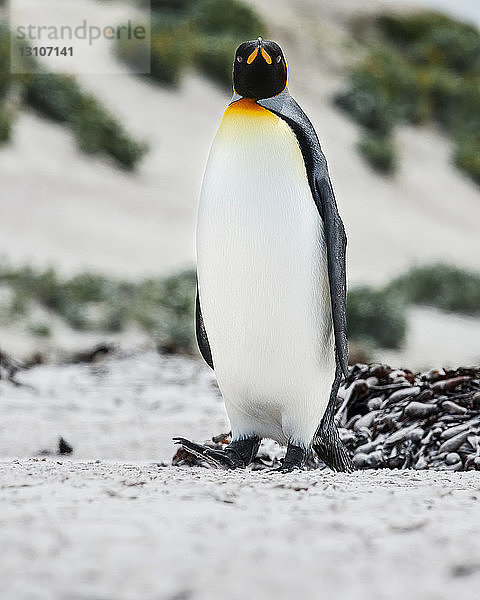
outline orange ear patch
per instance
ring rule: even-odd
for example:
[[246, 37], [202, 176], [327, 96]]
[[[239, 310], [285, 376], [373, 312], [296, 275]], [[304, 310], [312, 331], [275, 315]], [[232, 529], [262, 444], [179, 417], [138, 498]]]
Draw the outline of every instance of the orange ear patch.
[[272, 60], [269, 54], [262, 48], [261, 50], [261, 54], [264, 59], [267, 63], [267, 64], [271, 64], [272, 62]]
[[255, 50], [248, 56], [247, 60], [247, 64], [251, 64], [255, 59], [257, 57], [258, 51], [256, 47]]

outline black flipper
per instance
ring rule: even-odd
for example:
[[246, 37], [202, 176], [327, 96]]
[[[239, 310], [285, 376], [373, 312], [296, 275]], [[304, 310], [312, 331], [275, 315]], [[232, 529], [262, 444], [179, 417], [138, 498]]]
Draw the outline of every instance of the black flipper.
[[207, 335], [202, 316], [198, 288], [197, 284], [196, 305], [195, 326], [197, 342], [202, 356], [207, 364], [214, 370], [214, 367], [211, 350]]
[[337, 365], [335, 379], [331, 391], [329, 402], [325, 413], [313, 439], [312, 447], [322, 461], [330, 468], [335, 471], [342, 472], [351, 472], [355, 470], [354, 464], [339, 436], [334, 420], [336, 400], [341, 378], [341, 372]]

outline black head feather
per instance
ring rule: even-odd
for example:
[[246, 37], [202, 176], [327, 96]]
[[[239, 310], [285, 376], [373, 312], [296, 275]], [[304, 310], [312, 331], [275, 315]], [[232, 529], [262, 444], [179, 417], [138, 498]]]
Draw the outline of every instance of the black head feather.
[[275, 41], [263, 40], [259, 36], [258, 40], [244, 42], [236, 50], [233, 73], [234, 89], [238, 94], [244, 97], [256, 99], [268, 98], [279, 94], [285, 89], [287, 82], [287, 65], [281, 48]]

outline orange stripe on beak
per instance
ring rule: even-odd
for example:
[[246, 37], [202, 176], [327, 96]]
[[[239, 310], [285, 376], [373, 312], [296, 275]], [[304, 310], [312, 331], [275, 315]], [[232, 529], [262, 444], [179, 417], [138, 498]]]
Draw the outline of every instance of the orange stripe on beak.
[[251, 64], [255, 59], [257, 57], [258, 51], [256, 47], [255, 50], [248, 56], [247, 60], [247, 64]]
[[261, 54], [265, 61], [270, 65], [272, 62], [272, 60], [269, 54], [262, 48], [261, 50]]

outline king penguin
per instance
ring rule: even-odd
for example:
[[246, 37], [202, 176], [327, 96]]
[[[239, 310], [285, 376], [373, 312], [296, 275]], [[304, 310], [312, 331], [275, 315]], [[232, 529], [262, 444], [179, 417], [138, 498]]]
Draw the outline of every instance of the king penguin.
[[278, 43], [259, 39], [245, 42], [236, 49], [233, 71], [234, 94], [225, 111], [209, 155], [200, 198], [197, 229], [197, 274], [196, 333], [201, 355], [215, 372], [232, 429], [232, 442], [221, 452], [182, 438], [173, 438], [188, 451], [218, 466], [229, 468], [245, 468], [255, 457], [262, 438], [270, 438], [287, 447], [281, 471], [289, 471], [303, 467], [311, 447], [329, 467], [338, 471], [351, 471], [354, 465], [339, 438], [334, 421], [334, 410], [341, 376], [347, 374], [345, 231], [338, 210], [324, 155], [312, 124], [287, 89], [287, 63]]

